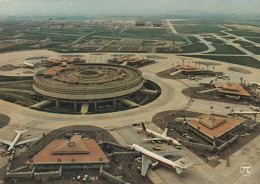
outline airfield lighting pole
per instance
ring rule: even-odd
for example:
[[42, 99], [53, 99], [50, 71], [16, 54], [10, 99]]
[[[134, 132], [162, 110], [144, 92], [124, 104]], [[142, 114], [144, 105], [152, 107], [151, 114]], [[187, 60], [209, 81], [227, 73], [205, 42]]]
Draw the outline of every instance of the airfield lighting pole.
[[174, 63], [172, 61], [172, 70], [173, 72], [173, 67]]
[[210, 106], [210, 114], [213, 114], [213, 106]]
[[104, 131], [100, 132], [102, 133], [102, 148], [104, 151]]

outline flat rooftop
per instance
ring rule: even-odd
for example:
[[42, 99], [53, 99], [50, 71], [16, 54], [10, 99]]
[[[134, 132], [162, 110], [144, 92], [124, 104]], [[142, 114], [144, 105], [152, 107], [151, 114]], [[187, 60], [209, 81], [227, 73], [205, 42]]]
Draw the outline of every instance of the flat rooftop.
[[74, 62], [74, 58], [60, 58], [58, 59], [54, 59], [46, 60], [49, 62], [58, 64], [60, 63], [67, 62], [65, 63], [70, 63]]
[[212, 139], [222, 136], [222, 135], [231, 130], [245, 121], [242, 120], [229, 118], [213, 115], [206, 114], [201, 116], [200, 116], [198, 121], [196, 120], [189, 121], [188, 124], [195, 129], [196, 129], [204, 134], [208, 137]]
[[234, 95], [247, 96], [251, 96], [240, 84], [234, 83], [229, 83], [227, 84], [216, 84], [215, 87], [218, 88], [219, 93], [224, 93]]
[[98, 145], [95, 140], [92, 139], [82, 138], [78, 135], [74, 137], [70, 140], [55, 140], [48, 145], [42, 150], [32, 158], [32, 164], [67, 164], [88, 163], [109, 163], [108, 159]]

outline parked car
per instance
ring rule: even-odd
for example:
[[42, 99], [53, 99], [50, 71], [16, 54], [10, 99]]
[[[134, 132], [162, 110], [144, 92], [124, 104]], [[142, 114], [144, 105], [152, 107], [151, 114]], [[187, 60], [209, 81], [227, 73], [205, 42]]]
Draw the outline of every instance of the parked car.
[[87, 181], [88, 177], [88, 176], [89, 175], [85, 174], [82, 180], [85, 182]]

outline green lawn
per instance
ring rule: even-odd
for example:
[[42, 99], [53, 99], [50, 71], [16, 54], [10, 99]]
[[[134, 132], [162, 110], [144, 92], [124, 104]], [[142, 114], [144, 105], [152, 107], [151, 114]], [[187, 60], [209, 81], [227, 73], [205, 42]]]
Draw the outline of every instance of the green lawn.
[[147, 39], [153, 39], [164, 40], [171, 41], [177, 38], [180, 39], [179, 37], [174, 37], [174, 36], [169, 29], [128, 29], [123, 32], [125, 37], [132, 36], [141, 37]]
[[225, 35], [225, 34], [220, 32], [221, 30], [225, 30], [225, 29], [218, 27], [214, 25], [207, 25], [201, 24], [191, 25], [183, 24], [185, 25], [179, 24], [174, 24], [174, 27], [178, 33], [195, 34], [200, 34], [211, 33], [215, 33], [221, 35]]
[[213, 45], [216, 49], [215, 51], [210, 53], [211, 54], [241, 54], [245, 55], [243, 54], [246, 54], [241, 51], [230, 45], [220, 44], [213, 44]]
[[260, 37], [260, 33], [255, 32], [251, 31], [246, 31], [237, 30], [233, 31], [226, 31], [237, 36], [254, 37]]
[[256, 38], [252, 38], [246, 37], [245, 38], [256, 43], [260, 44], [260, 37]]
[[260, 55], [260, 48], [259, 47], [249, 46], [242, 46], [242, 47], [251, 52], [257, 55]]
[[0, 52], [5, 52], [5, 51], [9, 52], [19, 50], [29, 50], [33, 49], [29, 47], [29, 44], [20, 44], [22, 45], [17, 45], [4, 48], [0, 49]]
[[252, 43], [251, 43], [244, 41], [234, 41], [234, 43], [237, 43], [241, 45], [242, 46], [252, 46]]
[[233, 43], [239, 43], [242, 47], [251, 52], [255, 54], [260, 55], [260, 48], [258, 47], [256, 47], [252, 44], [248, 42], [242, 41], [236, 41]]
[[212, 38], [204, 38], [205, 40], [211, 42], [215, 44], [222, 44], [226, 42], [223, 41], [218, 39]]
[[157, 47], [156, 52], [161, 53], [185, 53], [200, 52], [207, 50], [207, 46], [203, 45], [205, 44], [200, 43], [196, 43], [188, 46], [181, 47], [181, 48], [180, 52], [179, 50], [173, 50], [175, 51], [170, 50], [167, 48], [158, 48]]
[[18, 38], [21, 38], [19, 39], [35, 40], [40, 41], [38, 40], [43, 40], [47, 38], [48, 38], [55, 42], [69, 42], [75, 40], [81, 36], [75, 35], [76, 36], [72, 35], [58, 34], [49, 34], [46, 32], [47, 33], [29, 32], [24, 35]]
[[191, 36], [186, 37], [193, 43], [196, 43], [200, 41], [197, 37]]

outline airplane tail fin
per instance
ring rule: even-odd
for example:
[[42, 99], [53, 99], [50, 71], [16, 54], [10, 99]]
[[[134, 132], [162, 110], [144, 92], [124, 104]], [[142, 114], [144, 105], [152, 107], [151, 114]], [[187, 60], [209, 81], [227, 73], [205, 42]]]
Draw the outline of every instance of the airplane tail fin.
[[142, 130], [145, 131], [146, 131], [146, 127], [142, 121], [141, 126], [142, 124]]
[[193, 163], [188, 161], [190, 160], [189, 159], [185, 157], [184, 157], [174, 162], [179, 166], [174, 167], [176, 168], [176, 172], [179, 174], [180, 174], [184, 171], [182, 170], [185, 170], [189, 167], [193, 165]]
[[15, 132], [22, 134], [23, 133], [27, 131], [28, 130], [21, 131], [15, 130]]
[[176, 171], [179, 175], [180, 174], [184, 171], [180, 168], [176, 167]]

